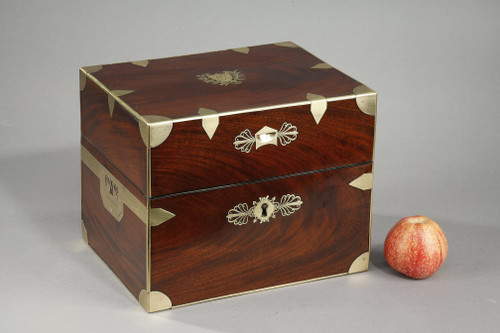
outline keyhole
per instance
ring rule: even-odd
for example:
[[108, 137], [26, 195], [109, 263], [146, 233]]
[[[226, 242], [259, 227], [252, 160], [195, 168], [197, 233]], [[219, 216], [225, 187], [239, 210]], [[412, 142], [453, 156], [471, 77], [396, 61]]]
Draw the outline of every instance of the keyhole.
[[261, 207], [262, 211], [262, 217], [267, 217], [267, 211], [268, 205], [269, 204], [265, 203], [264, 204], [263, 203]]

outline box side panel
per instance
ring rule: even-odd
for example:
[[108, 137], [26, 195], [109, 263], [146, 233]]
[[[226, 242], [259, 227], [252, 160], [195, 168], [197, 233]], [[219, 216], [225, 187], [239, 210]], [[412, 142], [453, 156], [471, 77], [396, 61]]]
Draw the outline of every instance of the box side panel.
[[141, 136], [137, 120], [130, 115], [120, 104], [111, 99], [111, 102], [108, 101], [108, 93], [104, 91], [94, 82], [88, 77], [85, 82], [84, 89], [80, 91], [81, 113], [81, 132], [83, 137], [89, 142], [102, 154], [143, 193], [147, 193], [147, 151]]
[[134, 183], [122, 173], [110, 162], [94, 147], [83, 137], [81, 139], [81, 146], [89, 152], [93, 157], [97, 159], [102, 166], [108, 170], [114, 170], [113, 175], [115, 177], [120, 181], [120, 183], [124, 185], [143, 205], [147, 206], [147, 200], [145, 194], [140, 190], [136, 187]]
[[87, 242], [118, 277], [137, 299], [141, 290], [146, 288], [147, 268], [147, 226], [143, 220], [147, 220], [147, 210], [144, 197], [136, 198], [125, 186], [117, 191], [124, 192], [121, 200], [123, 200], [122, 210], [118, 220], [105, 206], [105, 200], [103, 200], [103, 176], [105, 181], [104, 188], [111, 190], [106, 179], [113, 179], [113, 184], [121, 184], [114, 175], [118, 175], [117, 169], [106, 168], [100, 163], [95, 162], [99, 156], [89, 157], [89, 151], [82, 145], [81, 179], [82, 183], [82, 222]]
[[[279, 285], [323, 277], [367, 270], [370, 232], [370, 219], [371, 189], [366, 186], [357, 187], [348, 185], [365, 173], [371, 175], [372, 165], [368, 164], [271, 181], [153, 200], [152, 207], [163, 208], [176, 216], [162, 224], [151, 228], [151, 290], [156, 290], [168, 295], [174, 306]], [[364, 265], [360, 263], [360, 256], [364, 261]]]
[[374, 116], [360, 111], [355, 98], [345, 100], [333, 101], [325, 105], [326, 109], [318, 123], [312, 113], [310, 104], [243, 114], [236, 114], [218, 117], [216, 129], [210, 139], [204, 129], [217, 119], [211, 118], [174, 123], [172, 131], [163, 144], [151, 150], [151, 181], [153, 197], [161, 195], [253, 180], [363, 162], [372, 161], [373, 150]]

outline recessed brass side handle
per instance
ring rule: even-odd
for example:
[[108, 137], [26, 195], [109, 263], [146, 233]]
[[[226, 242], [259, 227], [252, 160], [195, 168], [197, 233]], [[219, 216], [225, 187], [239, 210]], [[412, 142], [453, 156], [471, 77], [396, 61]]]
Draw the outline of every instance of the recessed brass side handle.
[[279, 141], [279, 145], [285, 146], [296, 140], [298, 133], [297, 127], [287, 122], [284, 122], [279, 130], [266, 126], [260, 129], [254, 136], [249, 129], [246, 129], [236, 136], [233, 144], [236, 149], [246, 153], [251, 151], [254, 144], [256, 150], [265, 145], [269, 145], [271, 144], [277, 146]]

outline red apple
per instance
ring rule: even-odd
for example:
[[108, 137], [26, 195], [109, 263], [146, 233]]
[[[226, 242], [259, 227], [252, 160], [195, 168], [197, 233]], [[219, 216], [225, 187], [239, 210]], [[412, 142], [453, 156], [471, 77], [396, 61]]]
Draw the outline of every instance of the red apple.
[[384, 245], [384, 251], [385, 257], [389, 265], [395, 270], [412, 278], [419, 279], [423, 279], [428, 277], [435, 273], [445, 260], [447, 256], [448, 250], [447, 240], [442, 230], [436, 222], [424, 216], [413, 216], [406, 217], [397, 222], [387, 235]]

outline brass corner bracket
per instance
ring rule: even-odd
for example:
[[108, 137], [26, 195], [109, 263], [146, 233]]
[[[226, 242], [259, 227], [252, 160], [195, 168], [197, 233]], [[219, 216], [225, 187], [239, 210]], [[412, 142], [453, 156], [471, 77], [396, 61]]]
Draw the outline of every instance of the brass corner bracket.
[[79, 82], [80, 84], [80, 91], [83, 91], [85, 88], [86, 84], [87, 74], [89, 74], [97, 72], [102, 69], [103, 66], [102, 65], [98, 65], [96, 66], [92, 66], [84, 67], [80, 68], [79, 74], [80, 76]]
[[311, 101], [311, 106], [310, 110], [313, 116], [316, 123], [318, 125], [327, 109], [327, 99], [323, 96], [315, 94], [309, 93], [308, 92], [306, 96], [307, 100]]
[[375, 91], [364, 85], [360, 85], [353, 89], [358, 107], [363, 113], [374, 116], [376, 115], [377, 103], [377, 95]]
[[204, 108], [199, 108], [198, 113], [198, 114], [202, 116], [202, 126], [209, 138], [212, 139], [213, 136], [219, 124], [219, 116], [217, 112], [213, 110]]
[[250, 51], [249, 47], [244, 47], [240, 48], [237, 48], [231, 49], [235, 52], [246, 54], [248, 54]]
[[135, 92], [132, 90], [113, 90], [108, 92], [108, 106], [110, 114], [110, 117], [112, 117], [115, 103], [115, 99], [116, 100], [121, 96], [123, 96]]
[[142, 67], [147, 67], [149, 63], [149, 61], [147, 60], [141, 60], [139, 61], [132, 61], [131, 63], [134, 65]]
[[357, 188], [364, 191], [369, 190], [373, 188], [373, 173], [369, 172], [371, 173], [365, 173], [360, 176], [349, 183], [350, 186]]
[[160, 311], [172, 308], [172, 303], [169, 297], [161, 292], [157, 291], [151, 291], [149, 292], [143, 289], [140, 293], [139, 298], [139, 302], [147, 312], [151, 313], [152, 312]]
[[285, 41], [287, 42], [282, 42], [274, 43], [274, 45], [284, 47], [295, 48], [299, 48], [299, 46], [293, 42], [289, 41]]
[[357, 257], [352, 263], [348, 271], [349, 274], [352, 274], [366, 271], [368, 270], [369, 262], [369, 252], [365, 252]]
[[147, 148], [153, 148], [158, 146], [164, 142], [168, 137], [172, 131], [173, 125], [171, 119], [166, 117], [153, 115], [142, 116], [139, 120], [139, 128], [142, 139]]
[[156, 226], [161, 224], [167, 221], [176, 216], [176, 215], [172, 213], [161, 208], [151, 208], [150, 210], [149, 221], [149, 225], [152, 226]]

